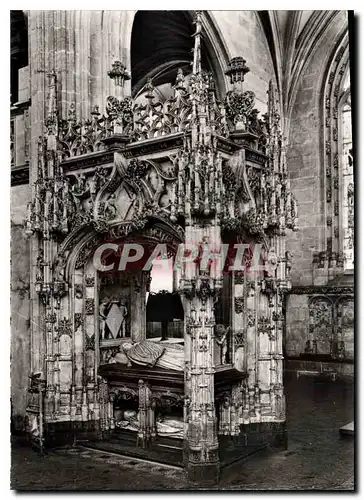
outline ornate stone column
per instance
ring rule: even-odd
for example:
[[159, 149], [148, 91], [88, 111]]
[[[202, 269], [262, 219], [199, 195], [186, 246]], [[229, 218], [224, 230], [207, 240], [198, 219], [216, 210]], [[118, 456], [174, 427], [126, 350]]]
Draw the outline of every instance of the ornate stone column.
[[[199, 265], [189, 262], [185, 264], [180, 284], [180, 292], [184, 295], [185, 317], [185, 338], [186, 352], [185, 393], [188, 399], [188, 416], [186, 441], [184, 449], [189, 479], [194, 482], [210, 484], [218, 481], [220, 468], [219, 461], [217, 429], [214, 390], [214, 328], [215, 324], [214, 311], [214, 302], [221, 284], [212, 273], [201, 272]], [[203, 227], [194, 219], [192, 225], [186, 227], [186, 241], [193, 244], [209, 239], [219, 245], [220, 235], [220, 228], [215, 226], [212, 220], [207, 227]]]
[[148, 285], [148, 273], [142, 271], [142, 272], [135, 274], [132, 278], [130, 284], [131, 288], [130, 295], [133, 301], [132, 308], [130, 303], [129, 307], [131, 316], [130, 321], [131, 337], [134, 342], [139, 342], [146, 339], [146, 303], [145, 299]]

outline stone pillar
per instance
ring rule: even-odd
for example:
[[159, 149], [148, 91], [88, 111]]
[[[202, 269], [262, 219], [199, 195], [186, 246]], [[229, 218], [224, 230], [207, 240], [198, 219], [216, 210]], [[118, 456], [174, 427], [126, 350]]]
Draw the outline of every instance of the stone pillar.
[[233, 279], [233, 288], [232, 299], [233, 303], [232, 326], [233, 333], [232, 344], [232, 361], [236, 369], [240, 371], [244, 371], [246, 367], [245, 354], [245, 339], [244, 316], [244, 305], [245, 301], [244, 296], [244, 275], [242, 271], [234, 273]]
[[[188, 399], [187, 435], [184, 450], [189, 480], [201, 484], [213, 484], [218, 481], [220, 469], [214, 391], [214, 328], [215, 324], [214, 311], [214, 301], [217, 295], [218, 287], [221, 283], [211, 269], [208, 273], [203, 273], [195, 263], [186, 263], [181, 278], [180, 290], [185, 299], [185, 335], [186, 353], [185, 394]], [[186, 227], [186, 241], [197, 246], [200, 242], [208, 240], [215, 243], [218, 247], [221, 241], [220, 228], [212, 224], [206, 227], [201, 227], [196, 220], [193, 225]]]
[[[96, 294], [97, 288], [95, 287], [84, 287], [85, 299], [85, 321], [84, 344], [84, 382], [87, 398], [86, 396], [89, 415], [89, 419], [94, 420], [95, 417], [94, 412], [95, 399], [94, 394], [96, 386], [95, 359], [95, 348], [96, 332], [95, 330], [98, 318], [98, 309], [96, 306], [97, 292]], [[93, 265], [89, 262], [84, 271], [83, 282], [85, 284], [85, 277], [93, 271]]]
[[149, 384], [140, 379], [138, 382], [139, 392], [139, 420], [138, 439], [138, 443], [143, 447], [147, 447], [149, 443], [151, 436], [151, 422], [152, 418], [151, 411], [151, 393], [150, 389]]
[[132, 277], [130, 287], [131, 287], [130, 296], [133, 304], [129, 304], [129, 312], [131, 315], [130, 321], [131, 337], [134, 342], [139, 342], [146, 339], [146, 303], [145, 299], [147, 290], [148, 275], [144, 272], [141, 272]]
[[[38, 137], [43, 134], [44, 129], [45, 107], [46, 76], [44, 68], [45, 62], [45, 11], [29, 11], [28, 17], [29, 39], [29, 53], [33, 55], [29, 66], [30, 72], [30, 95], [32, 103], [31, 112], [31, 125], [29, 177], [29, 181], [31, 188], [31, 199], [35, 199], [35, 188], [34, 183], [37, 179], [38, 175]], [[46, 363], [44, 354], [46, 351], [46, 340], [43, 334], [44, 330], [44, 306], [40, 300], [36, 288], [37, 274], [38, 268], [37, 263], [37, 259], [41, 252], [41, 246], [38, 238], [35, 236], [31, 238], [30, 245], [31, 272], [30, 275], [30, 304], [31, 308], [30, 313], [31, 319], [30, 323], [31, 333], [31, 372], [37, 372], [41, 371], [46, 372]]]
[[191, 359], [188, 377], [189, 387], [189, 417], [187, 438], [188, 442], [188, 475], [191, 482], [208, 483], [217, 482], [219, 477], [219, 462], [216, 418], [214, 398], [214, 376], [215, 370], [213, 364], [214, 329], [213, 300], [212, 296], [202, 298], [197, 296], [186, 301], [188, 315], [192, 320], [190, 326], [190, 339]]

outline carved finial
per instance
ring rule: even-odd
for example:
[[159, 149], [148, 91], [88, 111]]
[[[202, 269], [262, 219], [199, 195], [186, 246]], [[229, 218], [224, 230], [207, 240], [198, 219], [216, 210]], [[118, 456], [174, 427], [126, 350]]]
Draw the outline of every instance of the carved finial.
[[205, 81], [205, 82], [207, 85], [208, 90], [211, 92], [215, 92], [216, 90], [216, 83], [214, 79], [213, 75], [211, 71], [204, 71], [203, 74]]
[[124, 87], [124, 83], [126, 80], [130, 80], [130, 76], [126, 69], [125, 65], [121, 62], [119, 61], [115, 61], [112, 65], [112, 69], [108, 72], [108, 76], [112, 79], [114, 80], [116, 86]]
[[153, 85], [152, 80], [151, 78], [148, 78], [147, 82], [144, 88], [144, 91], [146, 91], [146, 98], [151, 99], [155, 98], [154, 97], [154, 89], [155, 89]]
[[73, 122], [75, 122], [76, 118], [76, 111], [75, 104], [73, 103], [71, 103], [68, 113], [68, 121]]
[[202, 20], [201, 11], [196, 11], [196, 18], [195, 20], [196, 30], [194, 34], [195, 41], [193, 53], [193, 74], [200, 74], [201, 70], [201, 42]]
[[178, 90], [183, 90], [186, 88], [185, 81], [185, 76], [184, 76], [182, 68], [178, 68], [175, 86], [175, 88]]
[[273, 113], [277, 114], [278, 112], [279, 102], [278, 93], [275, 86], [274, 85], [272, 80], [270, 80], [269, 83], [269, 87], [267, 92], [268, 96], [268, 112], [270, 111]]
[[233, 85], [240, 83], [242, 84], [244, 81], [245, 74], [249, 72], [250, 68], [246, 66], [246, 61], [243, 57], [239, 56], [240, 57], [235, 57], [231, 59], [229, 63], [228, 68], [225, 73], [227, 75], [230, 77], [230, 83]]
[[92, 110], [91, 115], [95, 116], [99, 116], [100, 114], [99, 107], [98, 105], [94, 105], [94, 106]]
[[48, 85], [51, 86], [56, 84], [56, 73], [54, 69], [51, 69], [47, 75], [49, 80], [49, 81]]
[[56, 74], [54, 70], [53, 70], [48, 73], [48, 84], [47, 107], [47, 115], [45, 123], [48, 137], [47, 138], [47, 145], [48, 149], [56, 150], [56, 145], [54, 137], [58, 134], [57, 105], [57, 101]]

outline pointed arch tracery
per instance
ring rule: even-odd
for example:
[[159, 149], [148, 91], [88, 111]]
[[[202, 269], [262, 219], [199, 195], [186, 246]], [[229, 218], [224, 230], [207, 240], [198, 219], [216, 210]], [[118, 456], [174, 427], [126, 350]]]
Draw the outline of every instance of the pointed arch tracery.
[[323, 115], [324, 173], [323, 183], [324, 187], [325, 227], [325, 244], [326, 256], [329, 262], [329, 267], [337, 266], [346, 269], [353, 269], [353, 252], [354, 206], [353, 199], [354, 195], [351, 112], [349, 64], [349, 38], [345, 36], [333, 55], [327, 72], [323, 90]]

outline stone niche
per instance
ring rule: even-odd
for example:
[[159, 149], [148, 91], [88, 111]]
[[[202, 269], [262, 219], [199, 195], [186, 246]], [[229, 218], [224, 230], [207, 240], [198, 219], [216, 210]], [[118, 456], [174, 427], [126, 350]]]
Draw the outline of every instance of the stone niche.
[[102, 331], [100, 331], [100, 341], [115, 339], [126, 337], [130, 337], [130, 310], [132, 302], [132, 287], [131, 280], [123, 276], [107, 276], [101, 277], [100, 282], [99, 309], [99, 315], [105, 317], [105, 323]]
[[105, 362], [108, 354], [112, 354], [111, 349], [118, 346], [122, 343], [131, 339], [136, 342], [144, 339], [146, 334], [146, 303], [145, 299], [148, 283], [148, 274], [140, 270], [130, 271], [117, 274], [99, 276], [99, 298], [98, 305], [99, 327], [99, 333], [101, 356], [101, 361]]
[[[292, 293], [287, 297], [286, 315], [287, 325], [286, 332], [285, 353], [288, 369], [307, 370], [309, 363], [310, 369], [320, 372], [329, 370], [344, 375], [353, 375], [354, 347], [354, 299], [352, 295], [345, 295], [345, 290], [313, 287], [312, 293]], [[297, 290], [304, 292], [303, 288]]]

